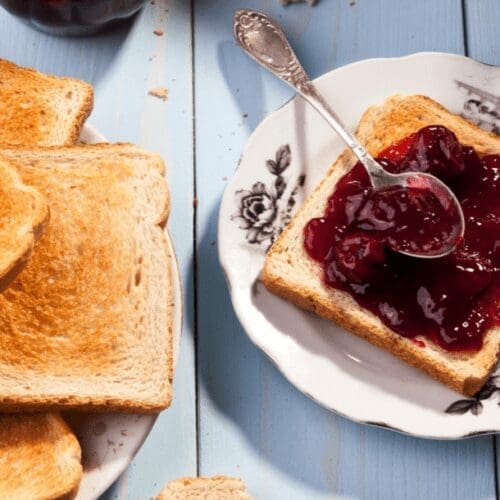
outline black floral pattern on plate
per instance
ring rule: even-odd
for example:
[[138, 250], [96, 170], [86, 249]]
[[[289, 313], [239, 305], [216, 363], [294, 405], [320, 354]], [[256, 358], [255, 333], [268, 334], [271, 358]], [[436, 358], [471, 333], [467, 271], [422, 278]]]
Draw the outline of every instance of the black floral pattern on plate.
[[[458, 415], [462, 415], [470, 411], [473, 415], [477, 416], [481, 414], [483, 409], [483, 404], [482, 402], [492, 397], [494, 393], [500, 392], [500, 386], [497, 385], [498, 375], [490, 377], [483, 387], [471, 398], [458, 400], [451, 404], [445, 411], [446, 413]], [[500, 403], [498, 403], [499, 407]]]
[[500, 134], [500, 96], [495, 95], [464, 82], [456, 80], [456, 83], [459, 89], [466, 94], [466, 98], [461, 115], [465, 118], [475, 123], [480, 127], [496, 134]]
[[288, 184], [283, 174], [291, 164], [291, 151], [289, 145], [283, 145], [277, 151], [274, 159], [267, 160], [266, 165], [268, 170], [274, 177], [274, 181], [268, 185], [261, 181], [256, 182], [249, 190], [236, 190], [237, 213], [232, 216], [232, 220], [238, 221], [240, 228], [246, 231], [246, 240], [251, 244], [258, 244], [267, 243], [268, 249], [285, 226], [290, 221], [299, 190], [304, 184], [306, 175], [300, 175], [294, 188], [287, 198], [283, 199]]

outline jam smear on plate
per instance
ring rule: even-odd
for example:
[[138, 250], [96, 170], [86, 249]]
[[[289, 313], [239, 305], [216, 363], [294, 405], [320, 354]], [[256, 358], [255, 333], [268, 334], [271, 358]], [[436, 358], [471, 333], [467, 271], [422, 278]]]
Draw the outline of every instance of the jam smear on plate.
[[412, 338], [421, 335], [449, 351], [476, 351], [482, 348], [485, 331], [500, 324], [500, 305], [498, 299], [500, 260], [500, 155], [479, 156], [472, 147], [461, 145], [454, 134], [443, 126], [433, 125], [424, 128], [383, 151], [377, 159], [389, 172], [427, 172], [443, 180], [456, 195], [463, 209], [465, 220], [465, 236], [451, 255], [435, 259], [418, 259], [394, 252], [389, 247], [392, 238], [404, 243], [410, 252], [413, 245], [429, 245], [428, 235], [452, 230], [454, 217], [436, 205], [424, 189], [393, 189], [374, 192], [363, 166], [359, 162], [340, 179], [328, 201], [323, 217], [310, 220], [304, 229], [304, 246], [310, 257], [321, 264], [325, 285], [348, 292], [359, 304], [379, 317], [383, 323], [402, 336]]

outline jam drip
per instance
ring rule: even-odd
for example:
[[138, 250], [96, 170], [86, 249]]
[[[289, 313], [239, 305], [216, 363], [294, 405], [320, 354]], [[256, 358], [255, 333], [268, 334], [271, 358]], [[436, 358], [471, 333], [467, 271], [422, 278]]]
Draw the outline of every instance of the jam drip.
[[[405, 337], [423, 336], [449, 351], [477, 351], [482, 347], [484, 334], [491, 327], [500, 324], [500, 309], [498, 301], [500, 258], [500, 203], [498, 194], [500, 181], [500, 155], [478, 156], [473, 148], [460, 145], [455, 135], [444, 127], [435, 125], [424, 128], [385, 150], [377, 160], [390, 172], [418, 171], [432, 173], [445, 182], [455, 193], [464, 211], [466, 229], [464, 238], [451, 255], [437, 259], [417, 259], [394, 252], [389, 248], [390, 239], [396, 237], [410, 246], [426, 241], [425, 234], [452, 230], [453, 216], [431, 206], [433, 201], [426, 198], [425, 191], [415, 190], [376, 192], [372, 189], [364, 167], [359, 162], [337, 183], [335, 191], [330, 197], [323, 217], [310, 220], [304, 230], [304, 246], [310, 257], [322, 265], [324, 284], [350, 293], [359, 304], [376, 315], [390, 328]], [[434, 216], [426, 218], [430, 208]]]

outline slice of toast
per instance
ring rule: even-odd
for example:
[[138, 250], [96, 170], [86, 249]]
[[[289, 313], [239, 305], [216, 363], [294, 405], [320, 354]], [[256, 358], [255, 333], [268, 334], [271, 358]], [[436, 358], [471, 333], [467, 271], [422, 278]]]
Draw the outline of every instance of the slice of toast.
[[0, 59], [0, 144], [31, 146], [69, 145], [76, 142], [85, 120], [92, 110], [93, 102], [93, 88], [85, 82], [70, 78], [62, 78], [44, 74], [32, 69], [20, 67], [8, 61]]
[[33, 188], [24, 184], [13, 165], [5, 160], [0, 160], [0, 288], [0, 292], [5, 289], [24, 267], [30, 258], [35, 242], [41, 235], [49, 214], [48, 206], [43, 196]]
[[2, 416], [0, 428], [0, 500], [23, 499], [51, 500], [58, 499], [70, 499], [76, 496], [82, 476], [81, 451], [78, 441], [59, 415], [53, 414], [32, 414], [30, 415], [18, 415]]
[[14, 148], [1, 150], [0, 155], [16, 163], [23, 181], [37, 188], [48, 200], [51, 216], [32, 258], [22, 273], [0, 297], [0, 410], [7, 411], [73, 408], [85, 410], [156, 412], [168, 406], [172, 396], [172, 301], [170, 281], [170, 262], [163, 228], [169, 213], [168, 190], [163, 176], [164, 166], [160, 157], [130, 145], [103, 145], [24, 149]]
[[[320, 266], [309, 258], [303, 247], [303, 228], [310, 219], [323, 216], [327, 200], [333, 191], [336, 183], [356, 162], [351, 152], [344, 152], [330, 169], [320, 184], [297, 213], [267, 254], [262, 275], [263, 284], [273, 293], [338, 324], [375, 345], [382, 348], [423, 371], [433, 378], [466, 395], [473, 395], [485, 382], [495, 366], [500, 344], [500, 328], [494, 328], [487, 332], [482, 350], [472, 353], [449, 352], [428, 341], [424, 349], [411, 340], [398, 335], [383, 324], [379, 318], [363, 308], [347, 293], [326, 286], [322, 283]], [[374, 156], [389, 146], [425, 126], [439, 123], [454, 132], [461, 143], [473, 146], [479, 154], [500, 153], [500, 138], [484, 131], [458, 116], [449, 112], [439, 104], [424, 96], [393, 96], [380, 105], [368, 109], [361, 119], [357, 133], [358, 138]]]
[[207, 500], [211, 499], [224, 500], [252, 500], [248, 494], [245, 485], [240, 479], [221, 476], [215, 476], [208, 478], [182, 478], [169, 482], [159, 495], [156, 498], [156, 500]]

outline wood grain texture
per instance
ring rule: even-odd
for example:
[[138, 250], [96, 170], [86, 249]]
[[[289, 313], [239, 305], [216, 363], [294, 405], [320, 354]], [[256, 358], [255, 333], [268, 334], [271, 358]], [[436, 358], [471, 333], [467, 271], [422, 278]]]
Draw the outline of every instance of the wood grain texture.
[[[82, 78], [94, 84], [96, 90], [95, 107], [89, 121], [111, 141], [131, 141], [162, 154], [166, 162], [172, 197], [172, 209], [170, 227], [179, 260], [185, 295], [185, 325], [174, 387], [175, 395], [172, 407], [160, 416], [152, 432], [125, 475], [103, 498], [147, 498], [155, 494], [167, 480], [184, 475], [196, 474], [196, 436], [194, 344], [191, 327], [193, 315], [193, 292], [191, 263], [193, 248], [193, 156], [191, 39], [189, 2], [182, 0], [156, 0], [155, 5], [148, 4], [139, 16], [112, 31], [88, 38], [57, 38], [42, 34], [22, 24], [0, 9], [0, 56], [45, 71]], [[160, 86], [167, 87], [171, 93], [166, 102], [148, 95], [148, 90]], [[166, 34], [160, 37], [153, 34], [155, 28], [162, 28]]]
[[500, 11], [500, 2], [497, 0], [466, 0], [464, 4], [465, 12], [466, 27], [468, 55], [473, 58], [488, 64], [500, 65], [500, 39], [499, 35]]
[[[195, 4], [195, 62], [196, 142], [198, 205], [198, 337], [200, 428], [200, 473], [205, 474], [225, 473], [237, 475], [246, 481], [252, 494], [258, 499], [394, 498], [495, 498], [492, 438], [488, 437], [459, 442], [426, 441], [356, 424], [323, 410], [291, 387], [258, 349], [251, 344], [235, 318], [218, 264], [215, 245], [218, 209], [225, 178], [231, 176], [246, 140], [259, 121], [290, 98], [292, 92], [258, 67], [233, 44], [231, 30], [232, 13], [239, 3], [219, 0], [208, 2], [197, 0]], [[272, 1], [254, 0], [246, 3], [246, 7], [263, 10], [281, 22], [310, 74], [316, 76], [337, 66], [368, 57], [400, 55], [425, 50], [464, 53], [464, 40], [461, 4], [459, 0], [434, 1], [392, 0], [322, 1], [314, 10], [300, 4], [284, 8]]]

